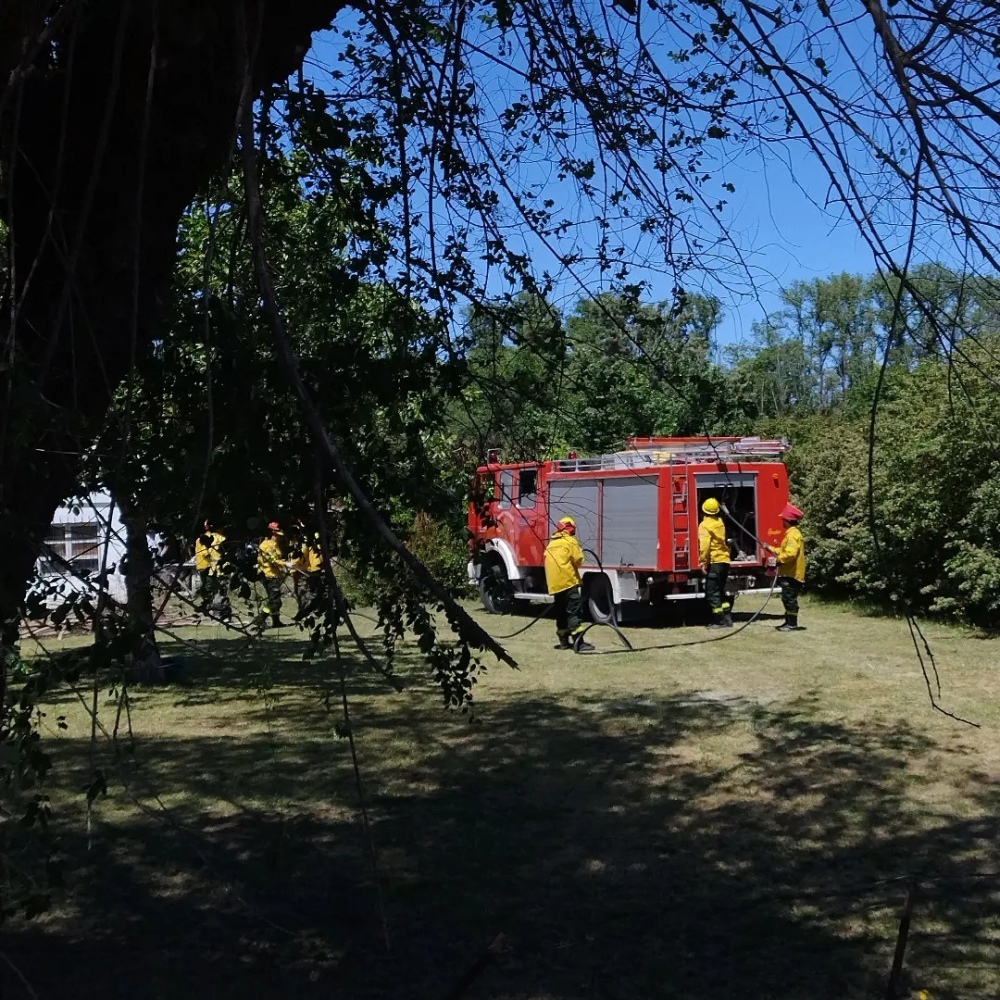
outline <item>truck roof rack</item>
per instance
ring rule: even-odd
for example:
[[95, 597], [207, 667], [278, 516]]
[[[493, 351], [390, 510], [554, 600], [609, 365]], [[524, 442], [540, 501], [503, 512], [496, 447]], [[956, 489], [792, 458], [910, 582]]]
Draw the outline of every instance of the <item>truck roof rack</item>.
[[557, 460], [554, 464], [557, 472], [586, 472], [641, 468], [668, 465], [683, 465], [701, 462], [713, 463], [718, 462], [728, 463], [751, 459], [761, 460], [778, 458], [791, 449], [785, 438], [765, 439], [758, 437], [709, 437], [687, 438], [647, 437], [627, 439], [627, 450], [596, 456]]

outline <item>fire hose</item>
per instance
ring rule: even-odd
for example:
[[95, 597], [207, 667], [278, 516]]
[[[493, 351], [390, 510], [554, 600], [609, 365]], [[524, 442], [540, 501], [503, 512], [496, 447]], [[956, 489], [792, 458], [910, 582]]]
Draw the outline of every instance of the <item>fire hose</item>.
[[[763, 613], [774, 594], [779, 578], [775, 572], [764, 604], [747, 620], [734, 629], [723, 634], [700, 639], [635, 648], [614, 621], [601, 621], [588, 623], [576, 636], [582, 639], [593, 627], [610, 627], [624, 644], [624, 649], [597, 651], [587, 651], [579, 655], [616, 655], [694, 646], [715, 642], [734, 637], [754, 623]], [[724, 504], [720, 508], [722, 515], [742, 532], [750, 537], [763, 549], [768, 550], [769, 546], [731, 516]], [[540, 613], [522, 628], [506, 636], [496, 637], [502, 641], [516, 637], [524, 633], [547, 615], [553, 605], [545, 605]], [[584, 551], [594, 556], [600, 570], [604, 574], [604, 568], [599, 556], [591, 549], [585, 547]]]
[[588, 624], [578, 636], [584, 636], [591, 628], [603, 626], [611, 627], [623, 641], [628, 648], [622, 649], [600, 651], [596, 650], [583, 652], [579, 655], [617, 655], [694, 646], [720, 641], [734, 637], [747, 628], [762, 615], [773, 595], [777, 585], [778, 577], [774, 576], [766, 599], [762, 605], [749, 619], [733, 629], [722, 634], [695, 640], [691, 640], [641, 647], [633, 647], [616, 625], [610, 622], [593, 622]]

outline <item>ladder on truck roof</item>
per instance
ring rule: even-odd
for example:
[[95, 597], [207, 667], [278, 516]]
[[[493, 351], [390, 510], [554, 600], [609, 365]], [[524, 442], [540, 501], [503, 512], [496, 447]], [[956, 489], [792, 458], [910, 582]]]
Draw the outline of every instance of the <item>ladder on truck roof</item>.
[[791, 448], [785, 438], [763, 439], [759, 437], [677, 438], [628, 438], [626, 450], [598, 456], [561, 459], [554, 462], [556, 472], [590, 472], [709, 462], [737, 462], [741, 460], [778, 458]]

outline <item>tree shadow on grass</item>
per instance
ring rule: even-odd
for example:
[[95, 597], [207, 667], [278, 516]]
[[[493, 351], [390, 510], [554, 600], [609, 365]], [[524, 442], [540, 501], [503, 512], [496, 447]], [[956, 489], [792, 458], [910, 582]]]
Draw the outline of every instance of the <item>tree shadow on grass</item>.
[[[473, 721], [444, 716], [409, 698], [357, 696], [355, 719], [392, 946], [385, 952], [345, 742], [334, 737], [332, 714], [303, 719], [303, 702], [290, 698], [273, 706], [273, 735], [223, 735], [147, 740], [128, 782], [147, 810], [136, 813], [118, 787], [109, 803], [99, 802], [96, 844], [88, 853], [81, 825], [64, 834], [74, 886], [63, 918], [12, 927], [5, 948], [42, 996], [441, 997], [497, 932], [506, 934], [511, 948], [472, 988], [470, 998], [658, 997], [727, 1000], [735, 996], [838, 1000], [883, 995], [902, 887], [879, 880], [914, 872], [927, 876], [934, 923], [914, 954], [938, 975], [935, 998], [963, 995], [939, 973], [950, 957], [987, 955], [999, 896], [994, 881], [964, 877], [996, 864], [996, 822], [927, 813], [909, 799], [919, 764], [947, 752], [907, 722], [848, 724], [819, 719], [817, 694], [777, 710], [743, 699], [690, 692], [670, 697], [531, 697], [481, 706]], [[70, 787], [80, 787], [87, 774], [86, 741], [64, 740], [55, 772]], [[994, 816], [999, 792], [984, 776], [965, 769], [967, 793]], [[19, 995], [9, 976], [5, 996]]]
[[[152, 693], [170, 692], [174, 706], [218, 705], [229, 700], [243, 700], [247, 694], [270, 689], [289, 691], [304, 689], [313, 690], [332, 683], [337, 677], [329, 668], [329, 653], [307, 656], [313, 649], [308, 639], [285, 637], [280, 639], [237, 637], [194, 641], [161, 643], [161, 653], [177, 661], [167, 683], [130, 682], [129, 687], [137, 699]], [[71, 704], [80, 700], [76, 692], [89, 691], [93, 683], [93, 671], [88, 662], [89, 649], [73, 651], [72, 665], [77, 666], [70, 686], [53, 679], [53, 689], [44, 695], [48, 706]], [[358, 695], [392, 693], [392, 688], [364, 659], [348, 639], [344, 644], [344, 661], [352, 675], [352, 691]], [[118, 674], [104, 669], [100, 684], [102, 690], [119, 686]], [[377, 641], [368, 646], [378, 662], [383, 663]], [[57, 669], [61, 661], [58, 656], [51, 662], [57, 666], [55, 679], [65, 674], [65, 669]], [[396, 682], [405, 688], [409, 679], [397, 676]]]
[[[181, 692], [178, 704], [214, 703], [222, 691], [238, 692], [269, 687], [292, 689], [313, 689], [335, 675], [331, 672], [329, 652], [320, 651], [317, 656], [308, 639], [284, 638], [277, 640], [215, 639], [202, 651], [172, 644], [164, 647], [165, 652], [178, 654], [183, 662], [173, 687]], [[357, 694], [391, 693], [392, 689], [367, 663], [350, 640], [342, 640], [344, 661], [352, 675], [352, 690]], [[377, 662], [382, 663], [381, 649], [377, 640], [368, 646]], [[401, 685], [406, 679], [396, 678]]]

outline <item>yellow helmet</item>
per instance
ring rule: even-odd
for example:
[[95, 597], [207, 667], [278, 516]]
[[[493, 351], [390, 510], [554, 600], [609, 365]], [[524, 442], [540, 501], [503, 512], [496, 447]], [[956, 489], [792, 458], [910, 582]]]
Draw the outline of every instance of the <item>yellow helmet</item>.
[[714, 515], [720, 513], [720, 505], [718, 500], [713, 497], [709, 497], [703, 502], [702, 507], [703, 512], [710, 515]]
[[575, 520], [570, 516], [562, 516], [557, 523], [557, 527], [569, 526], [575, 528], [576, 524]]

